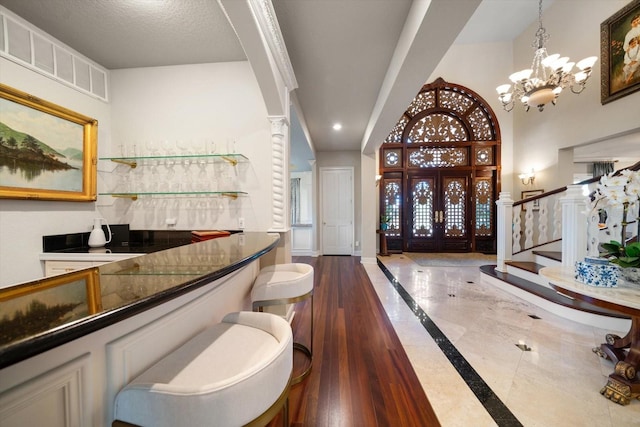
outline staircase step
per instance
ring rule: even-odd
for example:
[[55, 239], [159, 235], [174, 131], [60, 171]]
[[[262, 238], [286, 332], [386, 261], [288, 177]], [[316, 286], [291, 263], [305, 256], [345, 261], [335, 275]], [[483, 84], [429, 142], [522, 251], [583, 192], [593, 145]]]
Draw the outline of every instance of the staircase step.
[[562, 261], [562, 252], [558, 251], [537, 251], [535, 250], [531, 252], [535, 255], [538, 255], [560, 262]]
[[[500, 272], [495, 270], [496, 265], [484, 265], [480, 267], [482, 273], [489, 275], [509, 284], [546, 300], [562, 306], [593, 314], [623, 319], [629, 318], [621, 313], [596, 306], [581, 300], [576, 300], [561, 294], [551, 288], [547, 288], [535, 283], [512, 274]], [[524, 263], [527, 264], [536, 264], [534, 263]]]
[[545, 266], [534, 262], [522, 261], [507, 261], [509, 262], [505, 262], [505, 264], [536, 274], [538, 274], [540, 269], [544, 268]]

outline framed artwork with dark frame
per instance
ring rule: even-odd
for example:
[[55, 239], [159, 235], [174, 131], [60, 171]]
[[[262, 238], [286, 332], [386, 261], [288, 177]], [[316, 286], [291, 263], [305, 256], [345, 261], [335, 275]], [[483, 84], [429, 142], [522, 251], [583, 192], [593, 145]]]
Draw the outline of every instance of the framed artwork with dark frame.
[[96, 201], [97, 134], [98, 121], [5, 85], [0, 84], [0, 198], [71, 201]]
[[601, 103], [605, 104], [640, 90], [640, 0], [633, 0], [601, 24]]
[[[521, 193], [521, 197], [523, 201], [527, 199], [544, 193], [544, 189], [538, 189], [536, 190], [530, 190], [522, 191]], [[534, 200], [533, 202], [533, 206], [532, 208], [534, 211], [539, 210], [540, 205], [539, 204], [539, 200]], [[526, 210], [526, 204], [523, 204], [523, 211]]]

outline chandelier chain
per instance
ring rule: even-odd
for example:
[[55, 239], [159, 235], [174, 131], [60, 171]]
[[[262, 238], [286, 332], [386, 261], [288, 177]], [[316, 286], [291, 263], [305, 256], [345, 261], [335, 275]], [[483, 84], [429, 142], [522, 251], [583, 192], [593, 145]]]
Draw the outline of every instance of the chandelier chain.
[[535, 39], [532, 44], [532, 47], [537, 50], [543, 48], [546, 44], [550, 37], [546, 30], [543, 26], [542, 21], [542, 0], [539, 0], [538, 14], [538, 18], [539, 26], [535, 34]]

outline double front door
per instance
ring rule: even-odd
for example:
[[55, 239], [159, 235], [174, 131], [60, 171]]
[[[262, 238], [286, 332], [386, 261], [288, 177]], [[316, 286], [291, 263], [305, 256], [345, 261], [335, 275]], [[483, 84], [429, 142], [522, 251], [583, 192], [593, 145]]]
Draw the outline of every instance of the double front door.
[[471, 171], [443, 170], [409, 172], [404, 193], [406, 197], [403, 233], [404, 251], [412, 252], [455, 251], [465, 252], [471, 250], [472, 237], [471, 176]]

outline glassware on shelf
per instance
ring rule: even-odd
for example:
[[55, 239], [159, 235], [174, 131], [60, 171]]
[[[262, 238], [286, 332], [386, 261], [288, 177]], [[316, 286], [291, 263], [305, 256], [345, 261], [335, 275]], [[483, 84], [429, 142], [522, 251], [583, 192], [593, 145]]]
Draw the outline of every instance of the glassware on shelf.
[[160, 144], [161, 144], [162, 150], [162, 154], [165, 156], [175, 156], [176, 152], [175, 151], [174, 143], [172, 141], [168, 140], [162, 140]]
[[[248, 193], [235, 190], [239, 172], [235, 165], [248, 160], [244, 155], [235, 153], [216, 153], [217, 145], [213, 140], [196, 141], [201, 146], [198, 153], [184, 154], [185, 147], [181, 143], [176, 145], [168, 140], [158, 140], [146, 139], [119, 145], [120, 155], [112, 157], [100, 158], [100, 160], [109, 160], [118, 164], [114, 171], [114, 187], [108, 192], [99, 194], [122, 198], [129, 198], [133, 201], [139, 198], [153, 198], [158, 201], [164, 198], [194, 198], [217, 199], [212, 208], [218, 212], [219, 204], [230, 198], [234, 200]], [[175, 147], [180, 147], [180, 151], [176, 152]], [[230, 150], [235, 150], [231, 145]]]
[[159, 150], [158, 143], [151, 139], [146, 139], [144, 145], [145, 145], [146, 153], [151, 157], [157, 157], [159, 154]]
[[188, 140], [182, 139], [180, 139], [176, 141], [176, 147], [178, 151], [177, 151], [179, 155], [184, 156], [192, 155], [193, 153], [192, 146], [192, 142]]

